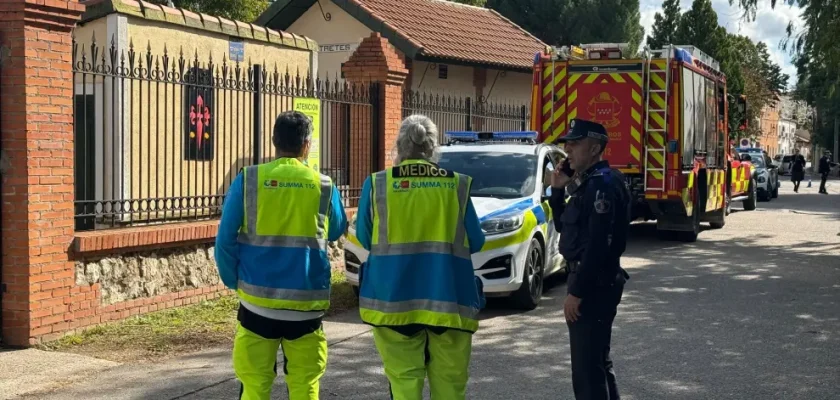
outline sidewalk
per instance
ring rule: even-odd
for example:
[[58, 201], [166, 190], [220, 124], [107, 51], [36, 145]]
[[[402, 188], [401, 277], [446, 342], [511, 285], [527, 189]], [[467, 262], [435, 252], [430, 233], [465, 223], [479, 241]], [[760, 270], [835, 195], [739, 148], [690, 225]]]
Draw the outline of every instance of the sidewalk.
[[[218, 348], [174, 358], [157, 363], [121, 364], [73, 354], [41, 351], [32, 349], [17, 351], [0, 351], [0, 400], [25, 399], [73, 400], [78, 399], [94, 400], [99, 399], [117, 400], [124, 399], [180, 399], [202, 390], [225, 384], [237, 387], [231, 364], [231, 348]], [[370, 327], [362, 323], [356, 309], [346, 313], [331, 317], [324, 324], [328, 345], [332, 346], [368, 332]]]

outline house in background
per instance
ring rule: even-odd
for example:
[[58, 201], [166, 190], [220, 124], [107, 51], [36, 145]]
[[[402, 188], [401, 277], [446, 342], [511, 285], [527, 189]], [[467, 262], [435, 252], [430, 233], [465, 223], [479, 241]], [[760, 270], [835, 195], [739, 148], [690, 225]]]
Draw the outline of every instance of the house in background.
[[804, 129], [800, 129], [795, 132], [795, 148], [799, 149], [801, 154], [808, 160], [810, 156], [811, 144], [810, 139], [811, 135], [809, 131]]
[[774, 157], [779, 152], [778, 139], [780, 112], [779, 112], [781, 100], [778, 94], [774, 94], [774, 96], [762, 110], [760, 114], [760, 136], [758, 141], [762, 149], [766, 151], [770, 157]]
[[404, 61], [409, 72], [406, 89], [437, 95], [447, 94], [499, 103], [526, 105], [530, 102], [533, 62], [536, 53], [545, 50], [546, 44], [493, 10], [440, 0], [276, 0], [257, 20], [257, 24], [270, 28], [298, 34], [314, 39], [319, 45], [318, 69], [320, 78], [340, 79], [341, 66], [353, 53], [361, 41], [373, 32], [378, 32], [390, 42]]
[[797, 128], [796, 121], [781, 116], [778, 123], [778, 154], [783, 155], [788, 155], [793, 154], [793, 150], [795, 147], [795, 135]]

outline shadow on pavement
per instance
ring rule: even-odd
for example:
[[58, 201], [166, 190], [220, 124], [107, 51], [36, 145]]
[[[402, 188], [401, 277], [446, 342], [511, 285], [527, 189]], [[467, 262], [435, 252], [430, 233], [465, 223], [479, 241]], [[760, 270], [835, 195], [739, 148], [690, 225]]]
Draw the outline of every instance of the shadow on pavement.
[[[653, 224], [633, 224], [624, 264], [631, 275], [613, 332], [613, 354], [623, 399], [634, 400], [667, 399], [832, 399], [839, 391], [837, 374], [840, 364], [840, 262], [840, 238], [815, 239], [813, 235], [788, 235], [755, 225], [760, 219], [775, 218], [791, 226], [807, 225], [810, 218], [827, 218], [823, 216], [798, 216], [781, 213], [735, 213], [724, 230], [703, 232], [697, 243], [661, 242]], [[542, 305], [529, 313], [513, 309], [494, 299], [482, 316], [482, 327], [475, 336], [468, 399], [572, 399], [567, 331], [561, 309], [566, 288], [561, 277], [550, 280]], [[328, 370], [320, 385], [322, 399], [388, 399], [388, 386], [370, 332], [330, 346]], [[229, 365], [230, 350], [198, 355], [159, 376], [148, 376], [149, 385], [134, 398], [165, 399], [235, 398], [239, 389]], [[288, 399], [281, 374], [274, 389], [273, 399]], [[82, 398], [108, 398], [109, 388], [79, 394]], [[805, 199], [800, 208], [812, 207]], [[775, 205], [771, 202], [759, 204], [764, 208]]]

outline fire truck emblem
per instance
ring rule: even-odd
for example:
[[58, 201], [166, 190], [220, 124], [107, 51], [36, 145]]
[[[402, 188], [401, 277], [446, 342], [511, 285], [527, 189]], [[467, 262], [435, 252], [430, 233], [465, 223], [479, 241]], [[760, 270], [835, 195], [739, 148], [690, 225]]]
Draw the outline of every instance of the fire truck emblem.
[[619, 113], [622, 111], [622, 107], [620, 103], [617, 99], [606, 92], [602, 92], [589, 101], [587, 110], [593, 121], [601, 124], [608, 129], [616, 127], [620, 122], [618, 118]]

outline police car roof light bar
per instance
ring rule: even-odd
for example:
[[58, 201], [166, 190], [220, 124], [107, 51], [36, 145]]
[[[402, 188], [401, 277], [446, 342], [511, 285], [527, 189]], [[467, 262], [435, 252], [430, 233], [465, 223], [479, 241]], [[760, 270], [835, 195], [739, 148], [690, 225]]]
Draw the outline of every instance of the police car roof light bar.
[[536, 143], [538, 136], [537, 131], [510, 131], [490, 132], [468, 131], [447, 131], [445, 134], [448, 139], [448, 143], [459, 142], [487, 142], [510, 141]]

